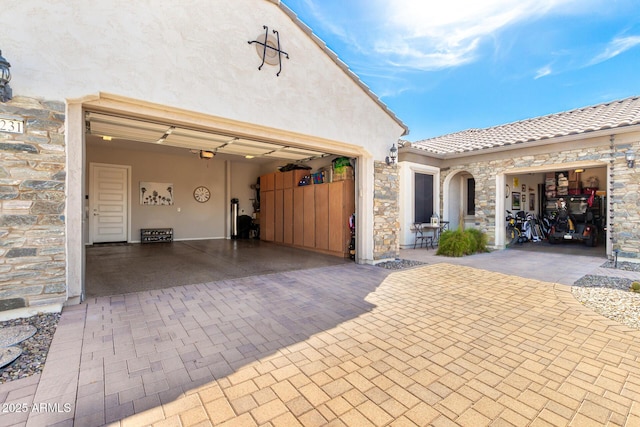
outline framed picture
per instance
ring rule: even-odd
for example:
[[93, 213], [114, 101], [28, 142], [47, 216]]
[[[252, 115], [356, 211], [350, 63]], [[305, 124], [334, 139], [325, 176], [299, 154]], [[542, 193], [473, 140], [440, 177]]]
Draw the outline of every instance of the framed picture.
[[523, 194], [523, 198], [525, 194], [524, 194], [527, 190], [527, 188], [526, 184], [522, 184], [521, 189]]
[[523, 207], [526, 205], [526, 193], [523, 193], [521, 196], [521, 203]]
[[529, 194], [529, 209], [530, 211], [534, 211], [535, 209], [535, 195], [536, 194], [533, 193]]
[[140, 205], [173, 205], [174, 202], [173, 183], [144, 182], [140, 180]]
[[521, 207], [521, 193], [517, 192], [512, 192], [512, 209], [515, 210], [519, 210]]

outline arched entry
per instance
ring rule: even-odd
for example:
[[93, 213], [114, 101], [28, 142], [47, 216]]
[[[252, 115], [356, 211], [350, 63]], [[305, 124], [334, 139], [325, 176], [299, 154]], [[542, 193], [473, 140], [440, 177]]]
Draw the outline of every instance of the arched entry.
[[447, 176], [444, 181], [443, 188], [443, 221], [449, 221], [449, 229], [456, 229], [459, 227], [467, 228], [475, 226], [475, 180], [472, 174], [467, 171], [458, 171]]

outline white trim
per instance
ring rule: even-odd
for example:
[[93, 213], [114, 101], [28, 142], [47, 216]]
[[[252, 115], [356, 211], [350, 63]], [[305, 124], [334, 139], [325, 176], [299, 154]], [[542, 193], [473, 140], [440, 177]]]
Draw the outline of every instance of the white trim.
[[181, 123], [203, 129], [209, 129], [248, 136], [254, 136], [277, 142], [324, 151], [357, 159], [356, 170], [357, 254], [356, 263], [373, 263], [374, 244], [373, 235], [374, 226], [373, 209], [374, 175], [375, 170], [373, 156], [366, 148], [339, 141], [301, 134], [175, 108], [111, 94], [101, 93], [67, 101], [67, 119], [65, 123], [67, 162], [66, 248], [67, 296], [67, 303], [79, 303], [84, 297], [85, 267], [85, 225], [84, 221], [85, 167], [86, 146], [84, 136], [84, 110], [116, 113], [124, 116], [154, 118], [164, 121]]
[[375, 170], [374, 161], [371, 156], [358, 156], [356, 160], [355, 169], [355, 178], [356, 226], [356, 262], [359, 264], [374, 264], [374, 216], [373, 195], [375, 190], [374, 181]]
[[85, 213], [84, 205], [85, 185], [84, 174], [85, 152], [84, 125], [82, 103], [67, 103], [66, 110], [65, 130], [66, 160], [66, 188], [65, 192], [67, 197], [65, 211], [66, 224], [65, 231], [66, 269], [67, 300], [75, 299], [79, 302], [83, 299], [84, 291], [85, 256], [84, 235]]
[[[95, 166], [102, 167], [113, 167], [121, 169], [126, 169], [127, 173], [127, 209], [127, 230], [126, 241], [130, 243], [132, 234], [131, 224], [132, 214], [132, 195], [133, 191], [132, 184], [132, 167], [128, 165], [111, 164], [94, 162], [90, 162], [89, 167], [89, 171], [90, 190], [93, 190], [92, 186], [93, 184], [93, 174]], [[93, 245], [93, 230], [91, 220], [92, 216], [91, 215], [93, 199], [91, 196], [89, 199], [89, 212], [88, 243]]]
[[506, 223], [506, 175], [504, 174], [497, 174], [495, 179], [496, 183], [495, 198], [495, 219], [494, 242], [494, 248], [499, 249], [505, 249]]
[[414, 223], [415, 203], [415, 173], [433, 175], [433, 211], [439, 214], [440, 198], [440, 168], [412, 162], [403, 161], [398, 163], [399, 167], [400, 191], [399, 201], [400, 205], [399, 214], [400, 229], [399, 234], [401, 248], [413, 247], [414, 241], [414, 237], [409, 226]]

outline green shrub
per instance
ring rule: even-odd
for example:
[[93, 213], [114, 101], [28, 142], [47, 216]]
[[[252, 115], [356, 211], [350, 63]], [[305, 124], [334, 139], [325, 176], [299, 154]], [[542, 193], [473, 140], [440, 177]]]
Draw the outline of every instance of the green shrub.
[[470, 234], [472, 238], [472, 242], [471, 253], [488, 252], [488, 239], [487, 235], [478, 229], [473, 228], [465, 229], [465, 233]]
[[640, 292], [640, 282], [636, 281], [635, 281], [633, 282], [632, 282], [630, 290], [633, 292]]
[[456, 230], [445, 230], [440, 236], [437, 255], [441, 255], [455, 257], [460, 257], [471, 253], [471, 249], [473, 244], [471, 236], [460, 228]]
[[479, 252], [488, 252], [487, 245], [488, 239], [486, 234], [477, 229], [472, 228], [464, 230], [460, 227], [456, 230], [445, 230], [440, 236], [437, 255], [441, 255], [453, 257], [459, 257], [472, 254]]

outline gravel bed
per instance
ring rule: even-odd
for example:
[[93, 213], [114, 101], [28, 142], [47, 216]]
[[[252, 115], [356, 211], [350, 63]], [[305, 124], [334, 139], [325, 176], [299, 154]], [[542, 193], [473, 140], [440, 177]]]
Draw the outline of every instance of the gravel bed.
[[632, 280], [625, 278], [591, 275], [586, 275], [574, 283], [572, 290], [573, 296], [582, 304], [596, 312], [610, 319], [625, 325], [636, 329], [640, 329], [640, 293], [636, 293], [629, 290]]
[[[617, 265], [617, 269], [619, 270], [630, 271], [640, 272], [640, 263], [630, 262], [622, 261], [624, 262], [618, 262]], [[602, 265], [600, 266], [603, 268], [608, 268], [615, 269], [615, 262], [613, 261], [608, 261]]]
[[30, 376], [41, 372], [44, 366], [48, 351], [60, 317], [60, 313], [50, 313], [37, 315], [27, 318], [23, 318], [0, 322], [0, 328], [4, 327], [22, 325], [33, 325], [38, 330], [32, 337], [15, 345], [22, 349], [22, 354], [12, 363], [0, 369], [0, 384]]
[[402, 259], [397, 259], [392, 261], [388, 261], [376, 264], [375, 265], [382, 268], [393, 270], [398, 270], [402, 269], [409, 268], [421, 265], [425, 265], [426, 263], [419, 261], [410, 260]]

